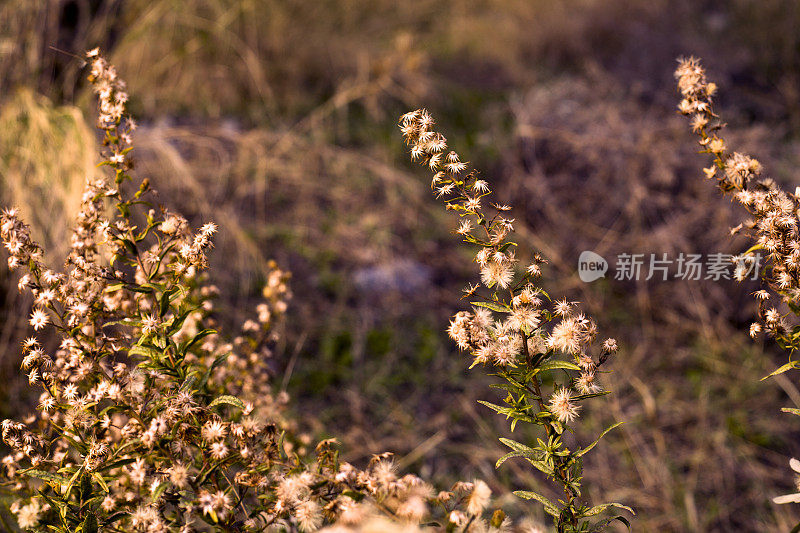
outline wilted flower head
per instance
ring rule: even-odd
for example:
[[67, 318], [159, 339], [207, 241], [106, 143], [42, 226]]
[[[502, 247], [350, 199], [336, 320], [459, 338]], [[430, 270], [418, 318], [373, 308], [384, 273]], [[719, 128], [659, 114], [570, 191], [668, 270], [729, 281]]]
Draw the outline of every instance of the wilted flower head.
[[565, 423], [571, 422], [579, 416], [580, 406], [575, 403], [572, 398], [572, 394], [570, 390], [566, 388], [560, 388], [552, 395], [549, 401], [549, 406], [550, 410], [560, 422]]

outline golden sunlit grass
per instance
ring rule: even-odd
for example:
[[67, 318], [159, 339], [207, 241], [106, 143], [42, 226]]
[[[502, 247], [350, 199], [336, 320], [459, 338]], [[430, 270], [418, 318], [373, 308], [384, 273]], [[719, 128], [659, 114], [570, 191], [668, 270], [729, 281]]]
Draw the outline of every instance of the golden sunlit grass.
[[0, 176], [5, 201], [22, 207], [26, 217], [35, 222], [41, 238], [53, 251], [53, 260], [59, 263], [64, 259], [68, 247], [70, 226], [80, 204], [86, 179], [97, 175], [97, 145], [93, 131], [78, 108], [67, 106], [55, 106], [46, 99], [28, 90], [21, 90], [0, 108]]

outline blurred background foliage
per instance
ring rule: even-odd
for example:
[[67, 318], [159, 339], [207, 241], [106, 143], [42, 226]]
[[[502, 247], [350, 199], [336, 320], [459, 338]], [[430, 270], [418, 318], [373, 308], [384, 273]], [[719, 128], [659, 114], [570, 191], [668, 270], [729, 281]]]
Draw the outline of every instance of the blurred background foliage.
[[[793, 189], [800, 150], [800, 5], [794, 0], [421, 0], [412, 2], [337, 0], [0, 0], [0, 200], [21, 207], [57, 266], [62, 261], [86, 176], [98, 171], [91, 99], [80, 71], [82, 51], [100, 45], [130, 85], [131, 108], [140, 122], [134, 153], [139, 174], [151, 178], [163, 205], [186, 214], [196, 225], [212, 219], [222, 227], [213, 258], [212, 281], [220, 286], [219, 321], [233, 325], [252, 309], [269, 258], [292, 271], [293, 301], [274, 363], [276, 386], [290, 390], [296, 413], [315, 434], [338, 436], [346, 459], [362, 463], [372, 454], [391, 449], [402, 467], [446, 485], [459, 478], [486, 478], [509, 512], [530, 512], [507, 490], [545, 484], [512, 461], [496, 472], [493, 463], [504, 451], [495, 436], [508, 433], [507, 425], [475, 402], [495, 396], [482, 372], [472, 370], [443, 333], [449, 316], [463, 307], [459, 290], [476, 276], [469, 251], [450, 232], [456, 223], [430, 195], [426, 172], [409, 165], [395, 123], [400, 113], [422, 106], [430, 108], [455, 148], [491, 179], [500, 201], [512, 204], [524, 255], [539, 250], [551, 260], [545, 280], [599, 318], [602, 333], [619, 339], [622, 349], [604, 383], [614, 391], [601, 411], [583, 413], [588, 436], [617, 419], [627, 423], [607, 437], [587, 466], [590, 497], [634, 505], [639, 531], [786, 531], [796, 520], [794, 509], [772, 505], [768, 498], [790, 489], [786, 457], [800, 454], [799, 433], [779, 407], [800, 404], [800, 391], [786, 378], [758, 381], [782, 361], [774, 347], [753, 342], [744, 334], [754, 310], [746, 287], [730, 281], [578, 281], [576, 262], [581, 250], [593, 250], [610, 259], [620, 253], [736, 253], [745, 242], [727, 235], [743, 216], [700, 177], [703, 161], [676, 110], [672, 73], [677, 55], [699, 55], [721, 87], [720, 106], [731, 126], [730, 141], [763, 161], [774, 177]], [[3, 268], [0, 340], [0, 414], [23, 414], [32, 400], [17, 376], [20, 340], [26, 336], [29, 302], [17, 294], [14, 277]]]

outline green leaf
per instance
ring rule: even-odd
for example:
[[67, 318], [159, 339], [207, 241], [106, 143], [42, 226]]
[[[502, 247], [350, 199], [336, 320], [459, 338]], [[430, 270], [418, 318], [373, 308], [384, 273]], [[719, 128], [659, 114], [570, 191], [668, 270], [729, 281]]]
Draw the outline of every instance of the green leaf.
[[129, 353], [130, 356], [133, 357], [137, 355], [144, 357], [145, 359], [159, 361], [163, 354], [161, 351], [149, 346], [139, 345], [135, 345], [130, 348]]
[[61, 484], [66, 484], [69, 480], [64, 476], [44, 471], [33, 469], [24, 470], [19, 472], [22, 474], [49, 482], [53, 482]]
[[557, 518], [559, 515], [558, 507], [549, 500], [543, 496], [535, 492], [529, 491], [514, 491], [513, 494], [517, 496], [526, 500], [530, 500], [533, 499], [538, 501], [544, 505], [545, 512]]
[[288, 459], [288, 456], [285, 451], [284, 444], [286, 433], [285, 431], [282, 431], [279, 436], [277, 447], [280, 457], [284, 460]]
[[223, 363], [230, 356], [231, 352], [226, 352], [216, 357], [209, 368], [209, 374], [215, 369]]
[[104, 292], [108, 292], [108, 293], [117, 291], [125, 286], [125, 282], [117, 282], [119, 283], [109, 284], [109, 285], [105, 287]]
[[171, 336], [178, 332], [182, 327], [185, 321], [191, 313], [197, 310], [201, 306], [194, 306], [177, 316], [173, 317], [173, 318], [169, 325], [169, 329], [167, 333], [168, 336]]
[[103, 327], [113, 326], [114, 325], [118, 325], [134, 327], [140, 327], [144, 324], [141, 320], [137, 320], [127, 318], [120, 320], [107, 322], [103, 324]]
[[573, 363], [567, 361], [557, 360], [552, 360], [542, 364], [535, 369], [538, 371], [546, 371], [560, 369], [576, 371], [581, 371], [580, 367]]
[[758, 244], [754, 245], [740, 255], [749, 255], [755, 251], [764, 249], [764, 248], [763, 244]]
[[153, 292], [152, 288], [146, 287], [145, 287], [133, 284], [126, 284], [124, 288], [130, 291], [146, 294], [149, 294]]
[[502, 456], [496, 463], [495, 468], [499, 468], [504, 462], [511, 458], [516, 457], [523, 457], [525, 454], [521, 452], [512, 451]]
[[614, 502], [610, 502], [612, 503], [601, 504], [593, 507], [583, 512], [582, 516], [586, 517], [593, 516], [597, 515], [603, 512], [609, 508], [616, 508], [623, 509], [629, 512], [634, 515], [636, 514], [633, 509], [625, 505]]
[[200, 390], [204, 388], [207, 382], [213, 373], [213, 371], [225, 361], [230, 356], [231, 352], [226, 352], [216, 357], [208, 369], [197, 384], [194, 390]]
[[110, 493], [110, 492], [109, 488], [102, 475], [98, 472], [93, 472], [92, 477], [100, 486], [106, 493]]
[[610, 394], [612, 391], [603, 391], [592, 393], [583, 394], [575, 396], [572, 399], [576, 401], [588, 399], [596, 397], [601, 397]]
[[631, 523], [625, 516], [617, 515], [612, 517], [604, 519], [594, 524], [591, 529], [589, 533], [601, 533], [605, 531], [610, 523], [614, 521], [618, 521], [626, 525], [626, 526], [630, 532], [631, 527]]
[[184, 381], [180, 386], [179, 391], [185, 391], [191, 389], [192, 387], [197, 381], [201, 374], [199, 370], [192, 370], [186, 377]]
[[[54, 509], [59, 509], [59, 511], [62, 507], [66, 508], [66, 504], [58, 503], [49, 496], [43, 488], [39, 488], [38, 492], [41, 497]], [[52, 530], [58, 531], [54, 526], [50, 526]], [[62, 518], [62, 524], [63, 522], [63, 516]]]
[[99, 471], [101, 472], [111, 470], [111, 469], [127, 465], [135, 462], [135, 458], [125, 458], [121, 459], [105, 464]]
[[179, 353], [184, 354], [192, 347], [196, 344], [201, 340], [207, 336], [217, 333], [217, 331], [212, 329], [205, 329], [197, 333], [191, 340], [184, 341], [179, 348]]
[[357, 502], [359, 502], [363, 500], [365, 496], [364, 494], [353, 490], [347, 489], [342, 492], [342, 495], [348, 497]]
[[68, 482], [65, 490], [63, 498], [68, 499], [73, 486], [85, 469], [83, 465], [79, 468], [78, 468], [74, 474]]
[[150, 290], [152, 292], [158, 292], [166, 290], [166, 283], [161, 283], [146, 282], [138, 285], [142, 288]]
[[498, 383], [496, 384], [489, 384], [489, 387], [503, 390], [514, 393], [522, 393], [525, 388], [520, 386], [515, 383]]
[[[66, 433], [62, 433], [62, 436], [70, 442], [82, 455], [86, 455], [89, 451], [89, 447], [84, 443], [76, 440]], [[62, 470], [60, 468], [59, 472]]]
[[535, 451], [534, 449], [521, 443], [515, 441], [510, 439], [504, 438], [498, 438], [501, 442], [513, 450], [518, 452], [527, 453], [534, 453]]
[[230, 395], [223, 395], [218, 397], [209, 404], [209, 408], [212, 408], [218, 405], [227, 404], [236, 407], [240, 409], [244, 409], [244, 403], [238, 398], [234, 396]]
[[505, 414], [508, 418], [512, 414], [514, 410], [508, 407], [504, 407], [482, 400], [478, 400], [478, 403], [488, 407], [493, 410], [500, 414]]
[[785, 364], [770, 374], [760, 379], [761, 382], [773, 376], [781, 374], [790, 370], [798, 368], [798, 361], [791, 361]]
[[169, 289], [163, 292], [160, 299], [159, 306], [159, 315], [161, 319], [166, 315], [169, 310], [170, 304], [172, 300], [172, 296], [176, 295], [179, 292], [180, 288], [179, 286], [174, 286]]
[[596, 440], [586, 447], [582, 449], [575, 453], [575, 457], [581, 457], [597, 445], [600, 440], [609, 432], [615, 428], [623, 424], [623, 422], [619, 422], [605, 429]]
[[544, 461], [536, 460], [531, 458], [527, 458], [527, 461], [533, 466], [539, 470], [549, 476], [552, 476], [554, 472], [553, 468]]
[[497, 312], [506, 313], [510, 313], [511, 309], [506, 305], [500, 302], [479, 302], [470, 302], [473, 306], [483, 307]]
[[165, 482], [161, 482], [157, 487], [156, 490], [152, 492], [152, 499], [153, 501], [157, 501], [163, 493], [169, 486], [169, 483]]

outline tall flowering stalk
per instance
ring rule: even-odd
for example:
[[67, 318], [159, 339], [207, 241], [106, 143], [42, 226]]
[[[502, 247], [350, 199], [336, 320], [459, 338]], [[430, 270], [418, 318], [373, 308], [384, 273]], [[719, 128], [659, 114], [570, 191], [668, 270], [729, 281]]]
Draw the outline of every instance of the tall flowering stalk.
[[490, 186], [453, 151], [448, 151], [445, 137], [434, 129], [434, 120], [426, 110], [416, 110], [401, 117], [399, 125], [413, 158], [433, 171], [432, 188], [448, 209], [456, 212], [461, 219], [457, 232], [465, 242], [477, 247], [476, 259], [483, 288], [472, 284], [464, 290], [473, 307], [454, 316], [448, 331], [461, 350], [469, 352], [473, 358], [471, 368], [477, 365], [491, 368], [504, 382], [496, 386], [508, 392], [503, 405], [480, 402], [510, 419], [512, 431], [520, 422], [543, 428], [544, 436], [526, 444], [505, 438], [499, 440], [512, 450], [497, 461], [497, 467], [510, 458], [521, 457], [562, 488], [564, 496], [556, 503], [533, 491], [515, 491], [516, 496], [539, 501], [553, 518], [559, 533], [602, 530], [615, 519], [629, 525], [625, 516], [615, 515], [592, 523], [604, 510], [619, 508], [634, 512], [624, 505], [613, 503], [589, 506], [582, 497], [583, 458], [615, 424], [607, 429], [593, 442], [583, 447], [568, 448], [563, 435], [579, 417], [583, 402], [606, 394], [599, 381], [602, 367], [617, 350], [617, 342], [610, 338], [596, 345], [597, 325], [565, 299], [555, 301], [536, 283], [545, 260], [537, 254], [526, 268], [521, 268], [516, 257], [517, 243], [508, 239], [513, 230], [513, 220], [506, 217], [510, 207], [489, 202]]
[[[763, 379], [795, 369], [800, 369], [800, 361], [792, 357], [800, 347], [800, 221], [797, 216], [800, 205], [800, 186], [793, 194], [785, 192], [773, 179], [762, 176], [762, 165], [755, 159], [745, 154], [731, 150], [721, 134], [724, 124], [714, 110], [713, 99], [717, 91], [717, 85], [708, 81], [705, 70], [696, 58], [680, 59], [675, 74], [682, 99], [678, 107], [680, 112], [690, 118], [692, 132], [698, 135], [702, 153], [708, 154], [712, 165], [703, 169], [706, 178], [715, 180], [722, 193], [732, 195], [752, 217], [735, 228], [731, 232], [746, 231], [754, 242], [750, 249], [732, 258], [735, 264], [735, 278], [739, 281], [746, 279], [753, 268], [759, 268], [762, 281], [766, 288], [753, 293], [758, 305], [757, 320], [750, 325], [750, 336], [756, 338], [763, 333], [773, 338], [780, 347], [787, 351], [789, 361]], [[774, 498], [775, 503], [800, 503], [800, 493]], [[800, 409], [783, 407], [782, 411], [800, 416]], [[793, 470], [800, 473], [800, 463], [793, 459], [791, 465]], [[765, 257], [762, 265], [759, 260], [762, 253]]]

